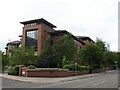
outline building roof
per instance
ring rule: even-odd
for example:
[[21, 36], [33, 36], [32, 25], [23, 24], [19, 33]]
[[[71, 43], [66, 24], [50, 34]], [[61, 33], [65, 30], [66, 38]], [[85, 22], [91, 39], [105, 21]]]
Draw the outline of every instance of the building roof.
[[22, 37], [24, 35], [20, 35], [17, 37]]
[[75, 36], [79, 39], [84, 40], [88, 39], [90, 41], [94, 42], [90, 37], [86, 36]]
[[18, 45], [22, 42], [17, 40], [15, 41], [14, 41], [7, 43], [7, 47], [10, 43], [10, 45]]
[[63, 36], [65, 34], [71, 34], [74, 39], [79, 42], [83, 45], [86, 44], [84, 42], [73, 35], [67, 31], [65, 30], [56, 30], [58, 31], [50, 32], [50, 35], [55, 36]]
[[19, 23], [26, 25], [24, 24], [36, 23], [41, 23], [42, 22], [46, 24], [52, 28], [56, 28], [56, 26], [46, 20], [42, 18], [38, 19], [36, 19], [27, 21], [21, 22]]

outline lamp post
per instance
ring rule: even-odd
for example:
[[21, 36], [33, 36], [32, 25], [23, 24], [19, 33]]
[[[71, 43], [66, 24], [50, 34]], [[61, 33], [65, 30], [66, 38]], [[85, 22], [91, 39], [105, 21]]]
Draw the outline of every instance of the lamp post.
[[75, 72], [74, 73], [76, 76], [77, 65], [77, 61], [74, 66], [75, 71], [74, 69]]
[[117, 61], [115, 61], [116, 71], [117, 69]]

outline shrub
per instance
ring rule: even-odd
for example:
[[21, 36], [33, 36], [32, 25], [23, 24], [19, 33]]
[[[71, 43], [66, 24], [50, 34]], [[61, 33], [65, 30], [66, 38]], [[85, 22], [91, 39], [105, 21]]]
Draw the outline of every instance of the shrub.
[[14, 69], [15, 73], [15, 75], [19, 75], [19, 66], [17, 64]]
[[71, 64], [70, 65], [66, 65], [63, 67], [64, 69], [75, 70], [89, 70], [89, 67], [87, 66], [83, 66]]
[[2, 66], [2, 70], [5, 71], [7, 70], [8, 66]]
[[15, 67], [11, 66], [9, 66], [7, 70], [8, 75], [15, 75], [15, 69], [14, 71]]
[[26, 66], [30, 69], [35, 69], [36, 67], [32, 65]]
[[89, 66], [80, 66], [80, 68], [79, 66], [80, 70], [89, 70]]
[[64, 69], [75, 70], [80, 70], [79, 66], [80, 68], [80, 65], [69, 64], [71, 65], [66, 65], [63, 67]]
[[65, 69], [74, 70], [75, 69], [74, 65], [64, 65], [63, 68]]
[[6, 72], [10, 75], [19, 75], [19, 66], [17, 65], [15, 66], [9, 66]]

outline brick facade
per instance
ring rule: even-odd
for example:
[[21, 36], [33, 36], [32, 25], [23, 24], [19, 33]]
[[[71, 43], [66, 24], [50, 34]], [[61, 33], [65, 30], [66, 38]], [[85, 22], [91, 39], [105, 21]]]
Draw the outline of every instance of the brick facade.
[[[43, 49], [45, 45], [47, 36], [50, 35], [51, 35], [51, 44], [55, 44], [56, 43], [60, 40], [63, 39], [65, 34], [71, 34], [65, 30], [57, 30], [53, 29], [57, 26], [55, 26], [44, 19], [40, 18], [42, 19], [31, 20], [23, 22], [20, 23], [24, 25], [23, 29], [22, 40], [21, 40], [23, 48], [24, 47], [26, 47], [26, 31], [33, 30], [33, 29], [37, 29], [38, 31], [38, 37], [37, 48], [37, 52], [38, 52], [40, 53]], [[82, 40], [78, 38], [73, 35], [72, 35], [74, 39], [76, 47], [79, 49], [83, 47], [85, 43], [86, 44], [92, 43], [88, 41], [82, 41]]]
[[47, 25], [43, 23], [39, 24], [30, 26], [26, 26], [24, 25], [23, 29], [22, 42], [23, 47], [27, 46], [25, 45], [26, 43], [26, 31], [37, 29], [38, 31], [38, 40], [37, 51], [40, 52], [42, 51], [45, 45], [45, 42], [49, 32], [53, 32], [54, 30], [54, 29]]

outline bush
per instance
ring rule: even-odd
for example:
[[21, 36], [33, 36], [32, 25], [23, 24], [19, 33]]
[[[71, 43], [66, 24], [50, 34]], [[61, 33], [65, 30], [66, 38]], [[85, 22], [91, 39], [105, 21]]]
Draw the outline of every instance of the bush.
[[75, 70], [80, 70], [79, 66], [80, 68], [80, 65], [69, 64], [71, 65], [66, 65], [63, 67], [64, 69]]
[[87, 66], [83, 66], [71, 64], [70, 65], [66, 65], [63, 67], [64, 69], [75, 70], [89, 70], [89, 67]]
[[19, 75], [19, 66], [17, 64], [14, 69], [15, 73], [15, 75]]
[[11, 66], [10, 65], [6, 71], [8, 74], [9, 75], [15, 75], [15, 71], [14, 68], [16, 67]]
[[26, 66], [30, 69], [35, 69], [36, 67], [32, 65]]
[[80, 68], [79, 66], [80, 70], [89, 70], [89, 66], [80, 66]]
[[2, 66], [2, 70], [5, 71], [8, 69], [8, 66]]
[[17, 65], [15, 66], [9, 66], [6, 72], [10, 75], [19, 75], [19, 66]]

